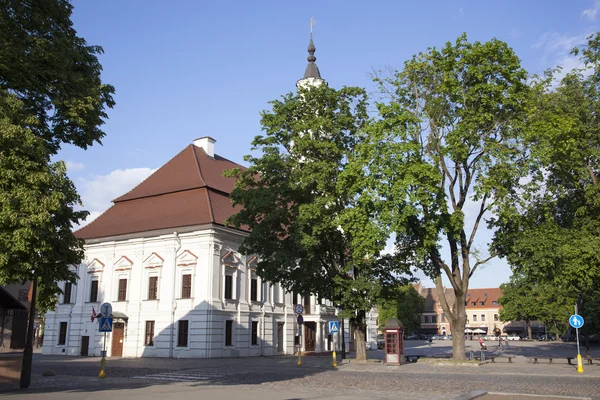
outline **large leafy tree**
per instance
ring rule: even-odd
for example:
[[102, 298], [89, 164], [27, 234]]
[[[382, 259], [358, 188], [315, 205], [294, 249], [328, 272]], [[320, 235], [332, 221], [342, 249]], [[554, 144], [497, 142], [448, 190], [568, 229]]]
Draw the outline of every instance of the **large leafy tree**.
[[113, 107], [113, 87], [102, 83], [100, 76], [102, 69], [97, 57], [103, 48], [89, 45], [75, 33], [71, 20], [72, 6], [67, 0], [5, 0], [0, 5], [0, 107], [1, 112], [0, 181], [2, 208], [0, 222], [0, 283], [31, 281], [34, 276], [40, 277], [40, 303], [49, 306], [59, 291], [56, 281], [75, 279], [75, 275], [69, 271], [69, 265], [79, 263], [83, 254], [83, 243], [75, 239], [69, 229], [87, 214], [73, 211], [79, 200], [72, 183], [65, 174], [64, 164], [49, 162], [63, 144], [68, 143], [85, 149], [105, 136], [101, 128], [106, 118], [106, 108]]
[[[388, 101], [377, 104], [381, 118], [370, 128], [369, 140], [358, 152], [364, 161], [357, 174], [364, 189], [361, 194], [365, 212], [382, 230], [396, 233], [396, 255], [426, 272], [435, 281], [439, 300], [453, 332], [453, 353], [456, 360], [466, 359], [463, 334], [466, 321], [465, 304], [470, 279], [479, 267], [495, 254], [482, 255], [476, 248], [479, 227], [486, 212], [494, 210], [497, 199], [504, 197], [519, 177], [518, 159], [522, 153], [519, 137], [529, 95], [529, 88], [526, 83], [527, 75], [514, 51], [505, 43], [495, 39], [485, 43], [470, 43], [464, 34], [454, 43], [448, 43], [441, 49], [431, 48], [407, 61], [403, 69], [392, 76], [378, 78], [383, 93], [389, 96]], [[449, 282], [455, 297], [454, 304], [445, 297], [442, 274]]]
[[[67, 178], [64, 163], [50, 163], [51, 156], [56, 154], [63, 144], [68, 143], [85, 149], [102, 138], [105, 134], [100, 128], [107, 116], [104, 109], [113, 107], [114, 88], [101, 82], [101, 66], [97, 57], [103, 50], [97, 46], [90, 46], [76, 34], [71, 21], [72, 5], [66, 0], [5, 0], [0, 3], [0, 144], [0, 257], [0, 283], [33, 281], [33, 296], [26, 344], [22, 366], [21, 387], [28, 387], [30, 383], [32, 356], [33, 317], [37, 302], [46, 308], [51, 306], [59, 289], [56, 281], [65, 280], [74, 281], [76, 276], [69, 269], [70, 264], [79, 263], [83, 256], [83, 243], [72, 236], [71, 227], [87, 214], [73, 210], [80, 201], [72, 182]], [[40, 281], [39, 299], [36, 291]]]
[[421, 315], [424, 311], [425, 307], [425, 300], [412, 285], [403, 285], [392, 289], [391, 293], [386, 297], [381, 300], [378, 304], [378, 310], [379, 326], [382, 331], [387, 320], [391, 318], [397, 318], [404, 326], [405, 332], [411, 332], [420, 327], [421, 321]]
[[[600, 299], [600, 184], [600, 72], [598, 56], [600, 48], [600, 34], [591, 36], [583, 52], [584, 60], [591, 69], [591, 74], [576, 70], [569, 73], [557, 84], [551, 71], [536, 81], [534, 103], [529, 116], [526, 139], [530, 154], [528, 161], [529, 176], [519, 190], [506, 197], [502, 210], [494, 224], [497, 228], [495, 240], [495, 246], [498, 252], [507, 258], [515, 273], [524, 274], [530, 279], [566, 290], [571, 296], [571, 313], [576, 300], [580, 299], [580, 309], [590, 321], [597, 321], [600, 317], [592, 305]], [[583, 330], [590, 332], [599, 327], [588, 323]]]
[[[239, 227], [245, 225], [251, 230], [239, 250], [244, 253], [259, 255], [260, 261], [256, 269], [259, 275], [271, 282], [279, 282], [290, 291], [315, 294], [322, 298], [331, 299], [344, 310], [341, 315], [352, 319], [357, 345], [357, 359], [366, 358], [364, 335], [365, 321], [365, 310], [370, 309], [385, 287], [399, 283], [398, 274], [406, 269], [392, 257], [378, 257], [379, 251], [385, 247], [385, 237], [363, 218], [356, 220], [351, 217], [356, 196], [350, 183], [355, 174], [346, 172], [351, 169], [357, 144], [363, 139], [363, 130], [368, 122], [367, 97], [363, 89], [348, 87], [337, 90], [325, 86], [300, 88], [298, 93], [285, 95], [282, 99], [271, 102], [272, 110], [262, 112], [261, 124], [266, 135], [254, 137], [253, 148], [261, 154], [244, 158], [250, 165], [248, 169], [230, 171], [228, 175], [237, 177], [237, 184], [231, 195], [234, 204], [244, 205], [239, 213], [230, 218], [230, 222]], [[361, 233], [365, 239], [360, 247], [356, 246], [351, 232], [358, 232], [355, 224], [362, 224]]]

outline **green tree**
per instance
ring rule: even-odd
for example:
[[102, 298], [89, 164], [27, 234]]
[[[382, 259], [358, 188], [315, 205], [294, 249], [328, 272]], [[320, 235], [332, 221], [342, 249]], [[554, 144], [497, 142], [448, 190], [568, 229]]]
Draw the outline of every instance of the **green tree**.
[[[364, 162], [357, 170], [363, 190], [360, 194], [364, 213], [383, 231], [396, 233], [396, 256], [428, 274], [435, 282], [439, 300], [453, 332], [453, 353], [456, 360], [465, 360], [464, 328], [466, 321], [465, 304], [470, 278], [477, 269], [496, 254], [482, 255], [474, 248], [479, 226], [485, 213], [494, 210], [497, 200], [507, 194], [520, 176], [518, 160], [522, 153], [519, 135], [524, 118], [530, 91], [526, 83], [527, 75], [514, 51], [505, 43], [495, 39], [485, 43], [470, 43], [464, 34], [454, 43], [447, 43], [441, 50], [431, 48], [406, 62], [403, 70], [391, 77], [377, 78], [383, 93], [389, 96], [389, 101], [377, 104], [380, 117], [369, 130], [369, 141], [358, 150], [358, 155]], [[442, 274], [449, 280], [455, 299], [453, 306], [445, 296]], [[472, 219], [465, 220], [466, 209], [475, 210]], [[444, 242], [450, 255], [446, 258], [440, 249]]]
[[66, 168], [63, 162], [51, 163], [45, 141], [37, 136], [28, 127], [38, 125], [39, 121], [25, 111], [23, 103], [14, 95], [0, 89], [0, 276], [0, 282], [23, 282], [38, 279], [39, 283], [38, 304], [44, 309], [53, 308], [56, 300], [56, 294], [60, 292], [56, 281], [74, 281], [76, 275], [69, 270], [70, 265], [79, 263], [83, 256], [83, 242], [75, 238], [71, 232], [72, 224], [76, 224], [88, 214], [84, 211], [75, 211], [74, 207], [81, 204], [73, 184], [66, 175]]
[[87, 214], [73, 210], [80, 202], [73, 183], [67, 178], [64, 163], [50, 163], [51, 157], [66, 143], [85, 148], [100, 140], [105, 134], [100, 128], [107, 116], [105, 110], [114, 106], [113, 96], [114, 88], [101, 82], [100, 75], [102, 69], [97, 57], [102, 51], [100, 47], [87, 45], [84, 39], [77, 36], [71, 21], [72, 5], [66, 0], [4, 0], [0, 5], [0, 135], [0, 284], [33, 280], [33, 294], [26, 344], [22, 366], [21, 387], [28, 387], [30, 383], [32, 354], [33, 318], [37, 302], [45, 308], [52, 306], [56, 294], [60, 292], [56, 282], [62, 280], [74, 281], [75, 275], [69, 271], [69, 265], [79, 263], [83, 256], [83, 243], [73, 236], [71, 228]]
[[424, 311], [425, 307], [425, 300], [416, 290], [412, 285], [403, 285], [393, 289], [390, 296], [381, 300], [378, 304], [378, 308], [379, 328], [383, 331], [386, 321], [392, 318], [397, 318], [404, 326], [405, 332], [409, 333], [420, 327], [421, 321], [421, 315]]
[[532, 340], [531, 322], [540, 318], [541, 310], [541, 305], [538, 299], [537, 287], [522, 277], [517, 275], [513, 275], [509, 282], [501, 285], [502, 295], [499, 300], [501, 307], [499, 317], [501, 321], [522, 321], [526, 322], [528, 338]]
[[51, 153], [56, 153], [63, 143], [69, 143], [84, 149], [96, 142], [100, 143], [104, 133], [100, 128], [107, 116], [104, 108], [114, 106], [113, 98], [114, 88], [101, 82], [102, 67], [97, 56], [103, 52], [101, 47], [88, 45], [83, 38], [78, 37], [70, 19], [73, 7], [68, 0], [4, 0], [0, 5], [0, 49], [0, 87], [15, 95], [22, 101], [27, 112], [39, 121], [30, 130], [46, 142]]
[[[282, 99], [271, 102], [272, 110], [263, 112], [261, 122], [266, 135], [254, 137], [253, 149], [261, 152], [260, 156], [245, 156], [249, 169], [228, 171], [228, 175], [237, 177], [237, 185], [230, 195], [234, 204], [244, 207], [229, 220], [236, 227], [245, 226], [251, 230], [240, 248], [241, 253], [258, 255], [260, 260], [257, 267], [258, 274], [269, 282], [278, 282], [289, 291], [317, 294], [321, 298], [331, 299], [344, 310], [340, 316], [351, 318], [357, 345], [357, 359], [366, 359], [364, 331], [365, 327], [365, 313], [381, 295], [382, 289], [407, 280], [397, 277], [406, 267], [391, 256], [379, 257], [379, 251], [385, 247], [385, 236], [373, 229], [366, 219], [354, 220], [351, 216], [355, 194], [349, 181], [353, 177], [344, 173], [351, 167], [355, 148], [362, 139], [362, 131], [368, 122], [367, 97], [363, 89], [348, 87], [337, 90], [324, 86], [301, 89], [295, 94], [286, 94]], [[351, 232], [358, 232], [352, 224], [363, 224], [360, 232], [365, 239], [359, 247], [355, 246]]]
[[[529, 174], [519, 189], [506, 196], [497, 220], [491, 221], [496, 228], [494, 243], [497, 252], [508, 259], [514, 272], [527, 276], [530, 280], [546, 283], [552, 287], [563, 289], [571, 294], [570, 313], [579, 293], [593, 302], [600, 297], [600, 184], [597, 177], [600, 172], [600, 102], [599, 33], [591, 37], [582, 54], [592, 73], [586, 74], [579, 70], [571, 71], [557, 84], [552, 71], [537, 79], [534, 86], [534, 102], [527, 120], [528, 124], [525, 134], [525, 142], [530, 155], [526, 164]], [[590, 320], [600, 320], [600, 314], [589, 314]], [[596, 328], [589, 324], [584, 330]], [[564, 310], [558, 309], [562, 316]]]

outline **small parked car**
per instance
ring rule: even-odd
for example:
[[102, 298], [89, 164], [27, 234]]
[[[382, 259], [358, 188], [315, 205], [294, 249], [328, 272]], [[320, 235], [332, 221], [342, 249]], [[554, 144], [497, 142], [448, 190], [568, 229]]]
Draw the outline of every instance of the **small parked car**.
[[507, 338], [507, 340], [515, 341], [519, 341], [520, 340], [520, 336], [519, 336], [515, 334], [511, 335], [510, 334]]

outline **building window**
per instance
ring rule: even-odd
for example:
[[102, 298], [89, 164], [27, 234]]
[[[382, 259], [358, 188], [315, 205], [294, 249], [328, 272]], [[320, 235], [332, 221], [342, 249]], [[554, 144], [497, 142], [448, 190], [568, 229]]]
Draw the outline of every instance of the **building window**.
[[498, 306], [498, 302], [497, 301], [493, 301], [493, 303], [491, 303], [495, 306]]
[[65, 345], [66, 341], [67, 329], [67, 322], [60, 322], [60, 327], [59, 334], [58, 345]]
[[233, 287], [233, 276], [228, 274], [226, 275], [225, 276], [225, 291], [224, 295], [225, 299], [232, 299]]
[[465, 301], [465, 306], [468, 306], [468, 302]]
[[477, 322], [477, 315], [475, 314], [473, 314], [473, 322]]
[[258, 282], [257, 278], [252, 277], [250, 284], [250, 300], [253, 301], [257, 301], [258, 297]]
[[480, 301], [480, 305], [483, 306], [485, 305], [485, 302], [482, 301], [481, 303]]
[[158, 286], [158, 277], [156, 276], [151, 276], [150, 278], [149, 276], [148, 287], [148, 300], [157, 300]]
[[498, 314], [494, 314], [494, 321], [499, 321], [499, 317]]
[[476, 302], [472, 302], [472, 306], [476, 306]]
[[484, 297], [487, 297], [487, 292], [484, 292]]
[[481, 322], [485, 322], [486, 321], [485, 316], [485, 314], [481, 314], [480, 316], [481, 318]]
[[226, 320], [225, 333], [225, 345], [228, 346], [232, 346], [232, 337], [233, 333], [232, 330], [233, 326], [233, 322], [232, 320], [228, 320], [227, 322]]
[[437, 316], [431, 316], [431, 322], [433, 323], [437, 323]]
[[71, 297], [72, 287], [72, 283], [70, 282], [66, 282], [64, 287], [63, 300], [63, 304], [67, 304], [71, 303]]
[[119, 279], [118, 294], [118, 301], [126, 301], [127, 295], [127, 279]]
[[252, 321], [251, 332], [251, 344], [253, 345], [257, 345], [258, 343], [258, 321]]
[[190, 274], [186, 274], [182, 275], [182, 285], [181, 298], [191, 298], [192, 282], [192, 275]]
[[178, 342], [177, 346], [180, 347], [187, 347], [188, 343], [188, 335], [189, 321], [187, 320], [180, 320], [178, 324]]
[[93, 280], [91, 281], [90, 294], [90, 302], [97, 302], [98, 296], [98, 280]]
[[154, 335], [155, 321], [146, 321], [145, 334], [144, 345], [147, 346], [153, 346], [154, 344]]

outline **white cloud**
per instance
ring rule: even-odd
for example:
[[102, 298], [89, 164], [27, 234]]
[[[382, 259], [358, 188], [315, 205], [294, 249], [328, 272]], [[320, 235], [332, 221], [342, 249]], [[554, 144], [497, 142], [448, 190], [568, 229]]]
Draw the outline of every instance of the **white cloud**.
[[81, 228], [89, 223], [112, 205], [112, 200], [124, 194], [133, 188], [153, 173], [157, 169], [145, 168], [132, 168], [123, 170], [119, 169], [115, 170], [106, 175], [95, 175], [89, 178], [80, 178], [77, 185], [83, 204], [83, 208], [91, 213], [86, 220], [80, 224]]
[[67, 170], [72, 172], [73, 171], [82, 170], [86, 167], [85, 166], [83, 163], [75, 162], [70, 160], [66, 160], [65, 163]]
[[586, 9], [582, 12], [581, 17], [584, 18], [584, 17], [590, 20], [596, 20], [596, 18], [597, 14], [600, 9], [600, 0], [595, 0], [591, 8]]
[[513, 27], [510, 33], [511, 38], [516, 39], [522, 37], [523, 33], [522, 31], [515, 27]]
[[458, 16], [461, 17], [465, 16], [464, 15], [464, 10], [463, 8], [459, 8], [458, 12]]
[[549, 67], [552, 68], [559, 66], [563, 69], [555, 75], [555, 81], [559, 82], [566, 74], [575, 69], [583, 69], [585, 65], [578, 56], [574, 56], [570, 54], [573, 48], [585, 44], [591, 32], [584, 33], [577, 35], [568, 35], [555, 32], [545, 32], [531, 48], [541, 49], [543, 53], [540, 57], [540, 61], [543, 65], [545, 69]]

